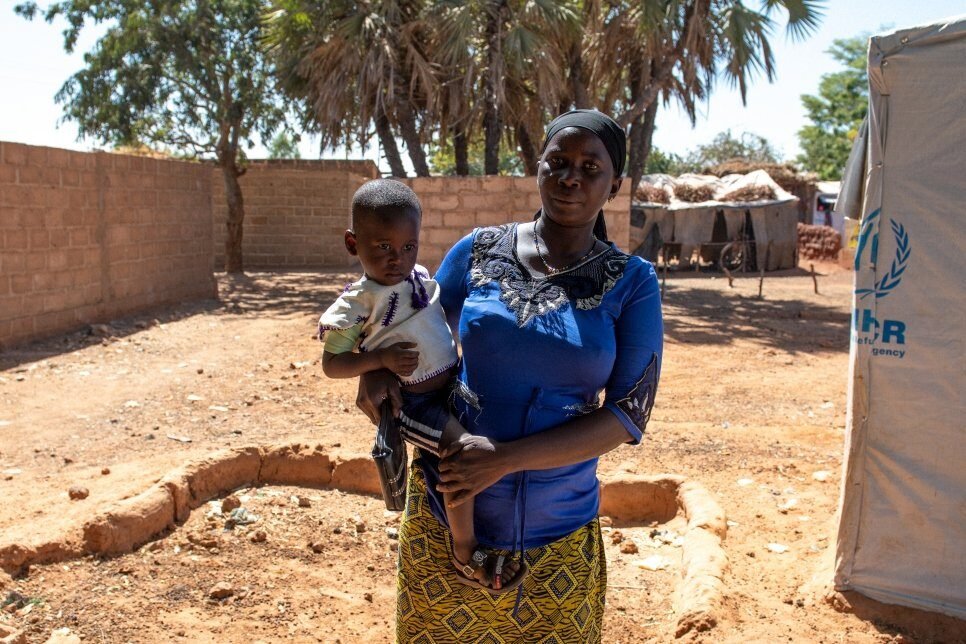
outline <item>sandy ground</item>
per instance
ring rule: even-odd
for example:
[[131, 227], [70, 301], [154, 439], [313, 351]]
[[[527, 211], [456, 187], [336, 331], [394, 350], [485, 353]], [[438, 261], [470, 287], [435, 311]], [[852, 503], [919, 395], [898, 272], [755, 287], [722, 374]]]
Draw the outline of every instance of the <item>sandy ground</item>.
[[[951, 618], [880, 605], [851, 595], [851, 612], [836, 611], [819, 593], [834, 542], [844, 432], [851, 274], [832, 265], [819, 265], [819, 295], [803, 270], [767, 275], [763, 299], [757, 299], [758, 277], [737, 278], [732, 289], [724, 278], [682, 273], [668, 278], [665, 300], [666, 348], [661, 390], [643, 444], [622, 447], [601, 459], [602, 472], [675, 473], [701, 481], [725, 509], [729, 518], [727, 593], [718, 625], [709, 632], [684, 636], [698, 641], [887, 642], [966, 641], [965, 624]], [[298, 440], [365, 455], [374, 432], [354, 405], [354, 382], [326, 380], [318, 366], [319, 346], [313, 338], [316, 316], [353, 276], [309, 272], [219, 277], [221, 298], [112, 322], [109, 338], [78, 333], [0, 353], [0, 541], [31, 540], [61, 533], [108, 503], [141, 492], [172, 468], [219, 448]], [[223, 642], [392, 642], [397, 513], [386, 512], [380, 499], [339, 492], [270, 486], [234, 494], [259, 521], [225, 531], [220, 500], [198, 509], [172, 533], [128, 555], [108, 559], [88, 558], [34, 567], [14, 580], [0, 572], [0, 596], [12, 605], [0, 613], [0, 622], [24, 630], [30, 642], [44, 642], [54, 629], [67, 628], [89, 642]], [[606, 642], [673, 641], [674, 592], [681, 570], [679, 517], [665, 524], [617, 526], [606, 531], [609, 583]], [[72, 502], [67, 496], [71, 485], [89, 488], [89, 498]], [[231, 585], [229, 598], [211, 599], [217, 583]], [[665, 568], [642, 569], [640, 561], [653, 557]]]

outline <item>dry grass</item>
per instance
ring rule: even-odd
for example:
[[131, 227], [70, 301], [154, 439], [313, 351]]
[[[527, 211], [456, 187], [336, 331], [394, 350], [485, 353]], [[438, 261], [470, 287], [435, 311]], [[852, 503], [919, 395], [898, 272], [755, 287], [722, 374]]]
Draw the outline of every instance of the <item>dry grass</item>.
[[774, 189], [768, 185], [756, 185], [754, 186], [746, 186], [732, 191], [724, 195], [721, 199], [722, 201], [745, 202], [751, 202], [765, 200], [772, 200], [776, 198]]
[[774, 181], [785, 190], [793, 193], [797, 190], [815, 184], [819, 178], [812, 173], [800, 173], [792, 164], [757, 163], [749, 162], [743, 159], [733, 159], [717, 165], [703, 169], [704, 174], [710, 174], [721, 177], [730, 174], [747, 174], [756, 170], [765, 170]]
[[651, 184], [642, 182], [638, 187], [635, 194], [635, 198], [639, 201], [650, 203], [670, 204], [670, 197], [666, 190]]
[[674, 194], [680, 201], [695, 203], [709, 201], [713, 199], [713, 189], [709, 186], [684, 183], [680, 183], [674, 186]]

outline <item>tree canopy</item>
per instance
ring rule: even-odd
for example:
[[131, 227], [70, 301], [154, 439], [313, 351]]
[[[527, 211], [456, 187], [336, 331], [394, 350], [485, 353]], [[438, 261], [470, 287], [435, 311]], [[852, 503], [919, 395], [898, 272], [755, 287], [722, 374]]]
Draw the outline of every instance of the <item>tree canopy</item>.
[[20, 3], [14, 10], [30, 20], [40, 13], [49, 22], [62, 15], [68, 25], [64, 33], [64, 48], [71, 53], [87, 21], [109, 25], [106, 32], [85, 57], [85, 67], [66, 81], [55, 98], [64, 105], [65, 117], [77, 123], [80, 134], [112, 145], [158, 144], [187, 155], [216, 159], [224, 173], [228, 205], [226, 269], [232, 273], [243, 270], [241, 250], [243, 202], [237, 179], [244, 171], [244, 145], [253, 146], [256, 134], [265, 142], [285, 122], [285, 110], [261, 46], [264, 3], [260, 0], [105, 0], [66, 0], [50, 4], [43, 12], [35, 2]]
[[660, 101], [678, 100], [692, 117], [719, 77], [739, 87], [743, 98], [750, 79], [759, 73], [774, 78], [774, 60], [769, 40], [781, 15], [794, 38], [810, 34], [820, 23], [822, 0], [765, 0], [755, 9], [738, 0], [649, 0], [645, 2], [582, 0], [345, 0], [341, 1], [275, 0], [269, 21], [269, 34], [280, 77], [289, 94], [304, 105], [303, 115], [331, 145], [368, 140], [374, 127], [395, 175], [404, 172], [393, 138], [403, 138], [418, 175], [430, 171], [421, 150], [431, 141], [453, 149], [455, 171], [469, 173], [469, 148], [482, 139], [486, 174], [498, 173], [501, 146], [514, 149], [527, 173], [535, 173], [543, 127], [554, 116], [573, 107], [594, 107], [615, 116], [629, 130], [630, 148], [629, 172], [634, 183], [643, 171]]
[[707, 168], [735, 159], [739, 159], [753, 163], [779, 163], [781, 155], [763, 136], [745, 131], [736, 137], [729, 129], [717, 134], [711, 143], [698, 146], [683, 155], [663, 151], [655, 148], [648, 158], [646, 168], [648, 174], [657, 173], [676, 175], [687, 173], [704, 173]]
[[863, 37], [835, 40], [828, 52], [845, 69], [821, 76], [817, 95], [803, 95], [801, 99], [811, 123], [799, 130], [798, 135], [802, 153], [797, 160], [804, 169], [814, 172], [823, 180], [835, 180], [841, 177], [853, 142], [868, 109], [867, 38]]

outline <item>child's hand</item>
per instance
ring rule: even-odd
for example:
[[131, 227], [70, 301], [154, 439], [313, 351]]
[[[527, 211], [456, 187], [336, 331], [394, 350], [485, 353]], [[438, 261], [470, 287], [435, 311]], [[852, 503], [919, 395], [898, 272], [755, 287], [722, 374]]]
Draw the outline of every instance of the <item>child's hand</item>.
[[380, 350], [380, 359], [383, 367], [401, 376], [405, 377], [411, 375], [415, 370], [418, 364], [419, 352], [413, 349], [418, 345], [416, 343], [408, 342], [398, 342]]

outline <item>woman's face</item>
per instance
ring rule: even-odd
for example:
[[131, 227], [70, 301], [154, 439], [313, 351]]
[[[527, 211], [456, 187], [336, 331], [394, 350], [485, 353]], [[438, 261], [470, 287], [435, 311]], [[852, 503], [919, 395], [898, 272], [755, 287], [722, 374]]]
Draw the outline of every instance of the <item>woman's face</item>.
[[541, 156], [538, 171], [538, 181], [544, 214], [560, 226], [577, 227], [592, 226], [599, 211], [610, 196], [618, 192], [622, 180], [616, 177], [610, 157], [602, 141], [592, 132], [583, 128], [568, 127], [554, 135]]

